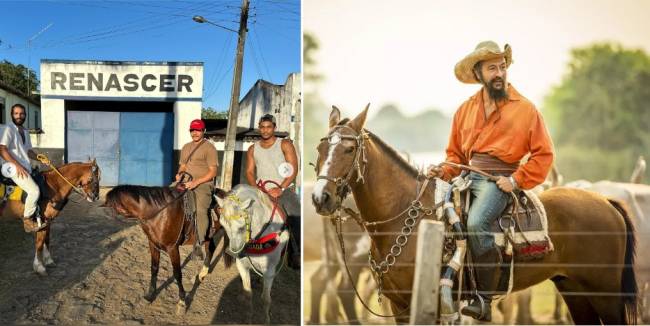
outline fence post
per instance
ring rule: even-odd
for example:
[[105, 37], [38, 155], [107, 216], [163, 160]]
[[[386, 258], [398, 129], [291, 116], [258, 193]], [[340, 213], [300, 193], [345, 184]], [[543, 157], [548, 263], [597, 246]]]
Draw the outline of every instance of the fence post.
[[418, 228], [417, 250], [415, 262], [415, 270], [412, 294], [410, 314], [410, 324], [436, 324], [438, 312], [439, 292], [439, 282], [441, 270], [442, 258], [442, 249], [444, 237], [444, 223], [430, 220], [422, 220]]

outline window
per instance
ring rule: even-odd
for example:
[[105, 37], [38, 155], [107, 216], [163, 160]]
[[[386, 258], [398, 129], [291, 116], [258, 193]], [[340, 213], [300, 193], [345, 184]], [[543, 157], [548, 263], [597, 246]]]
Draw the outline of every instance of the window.
[[0, 97], [0, 123], [3, 124], [5, 123], [5, 98]]

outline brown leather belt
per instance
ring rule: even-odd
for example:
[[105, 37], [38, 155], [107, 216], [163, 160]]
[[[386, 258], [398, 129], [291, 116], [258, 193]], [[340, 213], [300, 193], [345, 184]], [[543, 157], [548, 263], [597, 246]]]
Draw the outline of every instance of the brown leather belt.
[[519, 162], [513, 163], [507, 163], [491, 155], [483, 153], [473, 153], [472, 157], [469, 163], [470, 167], [471, 166], [492, 174], [511, 174], [515, 172], [519, 166]]

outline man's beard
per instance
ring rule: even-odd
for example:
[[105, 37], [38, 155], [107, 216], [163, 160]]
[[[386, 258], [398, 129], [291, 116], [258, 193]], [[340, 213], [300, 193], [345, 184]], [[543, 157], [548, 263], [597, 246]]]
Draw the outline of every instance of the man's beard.
[[[487, 88], [489, 96], [494, 100], [498, 100], [507, 99], [508, 95], [506, 89], [506, 85], [505, 81], [501, 78], [500, 77], [496, 77], [493, 79], [488, 83], [483, 83], [486, 88]], [[501, 82], [502, 86], [500, 89], [494, 87], [494, 83], [496, 83], [497, 82]]]
[[12, 117], [12, 119], [13, 123], [17, 126], [22, 126], [24, 123], [25, 119], [20, 119], [18, 120]]

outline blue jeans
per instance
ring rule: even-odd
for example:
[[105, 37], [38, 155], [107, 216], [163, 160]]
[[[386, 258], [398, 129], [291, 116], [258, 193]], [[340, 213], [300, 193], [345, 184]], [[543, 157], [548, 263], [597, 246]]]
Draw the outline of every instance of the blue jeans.
[[472, 182], [470, 186], [472, 201], [467, 222], [468, 240], [472, 256], [476, 259], [484, 254], [490, 249], [496, 247], [495, 241], [491, 231], [491, 226], [495, 220], [499, 218], [508, 203], [509, 195], [498, 188], [496, 183], [477, 173], [471, 172], [469, 177]]

